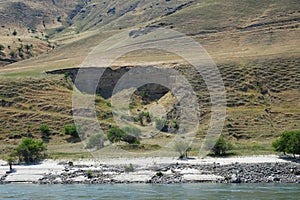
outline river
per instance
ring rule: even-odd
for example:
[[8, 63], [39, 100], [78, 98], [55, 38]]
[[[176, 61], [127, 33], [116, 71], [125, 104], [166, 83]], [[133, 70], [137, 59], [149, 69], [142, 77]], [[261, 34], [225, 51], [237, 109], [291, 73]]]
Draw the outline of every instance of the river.
[[82, 185], [78, 184], [68, 185], [44, 185], [22, 184], [10, 184], [6, 185], [0, 185], [0, 199], [64, 199], [68, 200], [87, 199], [105, 199], [109, 200], [122, 199], [171, 199], [178, 199], [182, 200], [186, 199], [190, 200], [213, 199], [224, 200], [251, 199], [278, 199], [287, 200], [300, 198], [300, 184], [219, 184], [178, 184], [162, 185], [140, 184], [95, 185]]

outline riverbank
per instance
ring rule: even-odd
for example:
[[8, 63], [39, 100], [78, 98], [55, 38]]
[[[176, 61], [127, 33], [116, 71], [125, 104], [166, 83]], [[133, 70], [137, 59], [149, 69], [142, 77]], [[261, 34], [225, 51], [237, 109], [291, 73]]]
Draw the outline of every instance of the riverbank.
[[201, 159], [193, 158], [186, 160], [179, 160], [175, 158], [125, 158], [98, 160], [80, 160], [76, 161], [60, 160], [46, 160], [37, 165], [14, 165], [14, 173], [6, 173], [9, 168], [4, 161], [0, 161], [0, 183], [4, 184], [13, 183], [59, 184], [71, 184], [75, 183], [86, 184], [106, 184], [129, 183], [163, 183], [167, 184], [174, 183], [197, 183], [202, 182], [227, 183], [300, 183], [300, 167], [299, 163], [289, 160], [280, 158], [274, 155], [267, 156], [255, 156], [222, 158], [209, 158]]

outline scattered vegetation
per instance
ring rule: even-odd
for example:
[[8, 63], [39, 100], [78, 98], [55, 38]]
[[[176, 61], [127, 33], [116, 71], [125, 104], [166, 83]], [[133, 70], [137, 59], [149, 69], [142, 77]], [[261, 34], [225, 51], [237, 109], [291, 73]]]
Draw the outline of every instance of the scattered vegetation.
[[281, 133], [279, 138], [272, 143], [273, 148], [278, 152], [282, 152], [285, 154], [287, 153], [292, 154], [293, 154], [294, 158], [296, 154], [300, 154], [300, 130], [296, 130], [298, 131], [293, 131], [285, 132]]

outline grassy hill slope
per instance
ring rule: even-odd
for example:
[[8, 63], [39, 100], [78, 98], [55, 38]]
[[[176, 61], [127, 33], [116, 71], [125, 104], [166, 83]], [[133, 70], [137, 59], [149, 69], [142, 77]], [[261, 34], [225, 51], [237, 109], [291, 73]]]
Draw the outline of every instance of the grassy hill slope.
[[[170, 28], [184, 33], [198, 41], [208, 52], [216, 63], [222, 75], [226, 88], [228, 101], [227, 116], [223, 134], [235, 144], [235, 151], [244, 154], [271, 153], [270, 142], [285, 130], [300, 129], [300, 70], [299, 28], [300, 22], [299, 2], [295, 0], [281, 1], [212, 0], [206, 1], [169, 1], [161, 0], [154, 3], [147, 1], [130, 1], [122, 2], [97, 0], [85, 1], [64, 1], [60, 4], [56, 1], [23, 1], [28, 7], [24, 12], [33, 13], [40, 12], [42, 17], [32, 22], [28, 16], [23, 23], [27, 26], [19, 27], [21, 20], [16, 15], [5, 21], [5, 28], [1, 27], [3, 41], [15, 41], [15, 49], [19, 46], [18, 36], [11, 36], [8, 27], [16, 27], [18, 33], [24, 32], [22, 40], [32, 44], [36, 39], [32, 50], [39, 45], [55, 45], [55, 49], [49, 48], [36, 48], [41, 55], [0, 68], [0, 103], [0, 134], [3, 151], [8, 151], [21, 140], [17, 136], [31, 132], [36, 138], [40, 138], [39, 125], [47, 124], [52, 131], [49, 147], [51, 154], [64, 156], [72, 152], [81, 153], [83, 146], [72, 142], [68, 136], [63, 135], [63, 127], [72, 123], [71, 100], [72, 92], [70, 82], [61, 75], [48, 75], [44, 71], [77, 67], [96, 44], [125, 29], [152, 26]], [[133, 66], [143, 63], [162, 63], [176, 69], [187, 76], [198, 95], [201, 107], [205, 113], [192, 151], [196, 155], [208, 126], [210, 114], [209, 105], [209, 96], [203, 80], [187, 65], [175, 55], [153, 51], [132, 52], [116, 61], [115, 66]], [[99, 97], [97, 103], [98, 117], [106, 131], [114, 123], [107, 101]], [[143, 142], [153, 144], [163, 144], [167, 137], [163, 133], [155, 139]], [[7, 6], [16, 10], [15, 1], [7, 4], [0, 0], [0, 16]], [[37, 33], [25, 33], [32, 24], [38, 29]], [[57, 21], [57, 16], [62, 16], [61, 22]], [[47, 27], [42, 27], [43, 18]], [[44, 37], [48, 34], [49, 38], [46, 42]]]

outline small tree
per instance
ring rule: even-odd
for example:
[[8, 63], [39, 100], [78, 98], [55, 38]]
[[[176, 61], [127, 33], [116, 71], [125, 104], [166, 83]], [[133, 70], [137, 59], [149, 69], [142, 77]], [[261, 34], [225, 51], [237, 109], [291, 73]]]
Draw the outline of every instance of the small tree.
[[30, 138], [26, 138], [22, 140], [22, 141], [16, 149], [13, 154], [14, 155], [18, 156], [19, 160], [20, 161], [24, 161], [25, 163], [29, 163], [38, 162], [41, 160], [45, 158], [45, 154], [42, 153], [47, 149], [42, 141], [35, 141], [34, 139]]
[[294, 158], [296, 154], [300, 154], [300, 130], [297, 131], [295, 131], [285, 132], [281, 133], [279, 138], [272, 143], [273, 148], [278, 152], [289, 153], [293, 154]]
[[5, 48], [1, 43], [0, 46], [0, 51], [4, 50]]
[[230, 150], [232, 149], [232, 145], [228, 142], [227, 143], [223, 137], [220, 137], [217, 141], [212, 150], [215, 155], [218, 156], [222, 156], [226, 155], [226, 151]]
[[100, 149], [104, 147], [104, 143], [107, 139], [104, 134], [100, 133], [98, 133], [93, 135], [88, 139], [88, 141], [86, 147], [86, 148], [91, 149], [93, 148]]

